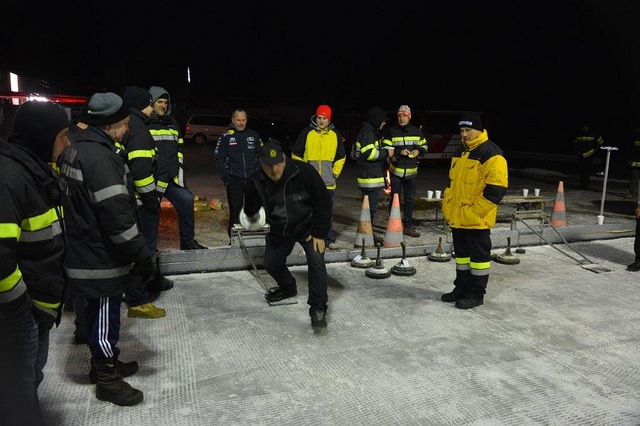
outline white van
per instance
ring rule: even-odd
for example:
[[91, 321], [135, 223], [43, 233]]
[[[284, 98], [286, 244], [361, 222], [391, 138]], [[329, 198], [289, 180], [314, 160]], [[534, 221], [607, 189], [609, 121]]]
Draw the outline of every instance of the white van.
[[202, 145], [208, 141], [217, 142], [218, 138], [231, 127], [231, 121], [230, 116], [226, 115], [212, 114], [192, 114], [185, 124], [184, 139], [193, 141], [195, 144]]

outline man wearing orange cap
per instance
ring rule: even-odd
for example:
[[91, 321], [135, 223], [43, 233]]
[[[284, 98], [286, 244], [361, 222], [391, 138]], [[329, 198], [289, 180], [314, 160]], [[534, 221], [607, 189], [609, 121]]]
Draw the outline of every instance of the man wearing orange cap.
[[[331, 121], [332, 111], [328, 105], [320, 105], [311, 119], [310, 125], [304, 128], [300, 133], [292, 150], [292, 158], [306, 162], [313, 166], [321, 176], [330, 194], [332, 209], [335, 199], [336, 181], [340, 175], [346, 160], [346, 154], [342, 141], [342, 137]], [[326, 247], [333, 250], [338, 248], [335, 242], [335, 235], [333, 231], [331, 218], [331, 224], [326, 240]]]

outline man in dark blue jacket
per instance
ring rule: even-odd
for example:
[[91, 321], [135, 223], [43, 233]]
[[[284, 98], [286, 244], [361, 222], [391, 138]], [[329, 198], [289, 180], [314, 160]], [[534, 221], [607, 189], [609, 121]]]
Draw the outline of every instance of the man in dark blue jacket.
[[260, 150], [260, 167], [247, 183], [244, 206], [240, 213], [240, 223], [248, 230], [260, 229], [266, 222], [270, 227], [266, 240], [264, 259], [264, 268], [278, 284], [278, 289], [264, 296], [271, 303], [297, 296], [297, 283], [286, 264], [286, 260], [297, 241], [305, 251], [308, 268], [308, 303], [312, 326], [318, 332], [327, 327], [326, 315], [328, 298], [327, 291], [327, 275], [324, 257], [325, 247], [325, 239], [329, 229], [331, 218], [331, 206], [329, 193], [323, 180], [312, 166], [304, 162], [287, 158], [283, 153], [279, 142], [271, 139]]
[[231, 118], [232, 127], [220, 137], [215, 149], [215, 159], [217, 169], [222, 181], [225, 185], [230, 213], [228, 225], [228, 233], [231, 237], [231, 230], [234, 224], [239, 223], [239, 214], [244, 201], [244, 186], [247, 180], [258, 169], [258, 150], [262, 144], [262, 140], [257, 132], [247, 127], [248, 120], [246, 111], [242, 109], [234, 109]]

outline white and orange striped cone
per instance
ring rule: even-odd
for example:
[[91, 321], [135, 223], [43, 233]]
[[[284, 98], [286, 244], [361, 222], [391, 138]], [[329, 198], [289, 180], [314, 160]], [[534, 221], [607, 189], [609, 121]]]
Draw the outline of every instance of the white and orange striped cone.
[[403, 228], [401, 216], [399, 197], [398, 193], [395, 193], [393, 197], [391, 209], [384, 240], [384, 247], [400, 247], [403, 240]]
[[558, 187], [557, 194], [554, 202], [551, 216], [550, 223], [554, 228], [567, 226], [565, 206], [564, 192], [563, 181], [560, 181]]
[[360, 219], [357, 230], [356, 239], [354, 244], [354, 248], [365, 247], [374, 247], [373, 229], [371, 220], [369, 199], [368, 195], [364, 195], [361, 212]]

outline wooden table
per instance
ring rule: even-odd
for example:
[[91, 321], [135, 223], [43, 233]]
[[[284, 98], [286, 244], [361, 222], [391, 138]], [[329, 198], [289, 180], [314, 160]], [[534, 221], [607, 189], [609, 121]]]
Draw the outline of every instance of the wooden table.
[[544, 210], [546, 202], [553, 201], [553, 199], [548, 198], [540, 196], [533, 196], [511, 195], [505, 195], [502, 200], [500, 204], [510, 205], [514, 205], [517, 209], [536, 210]]

